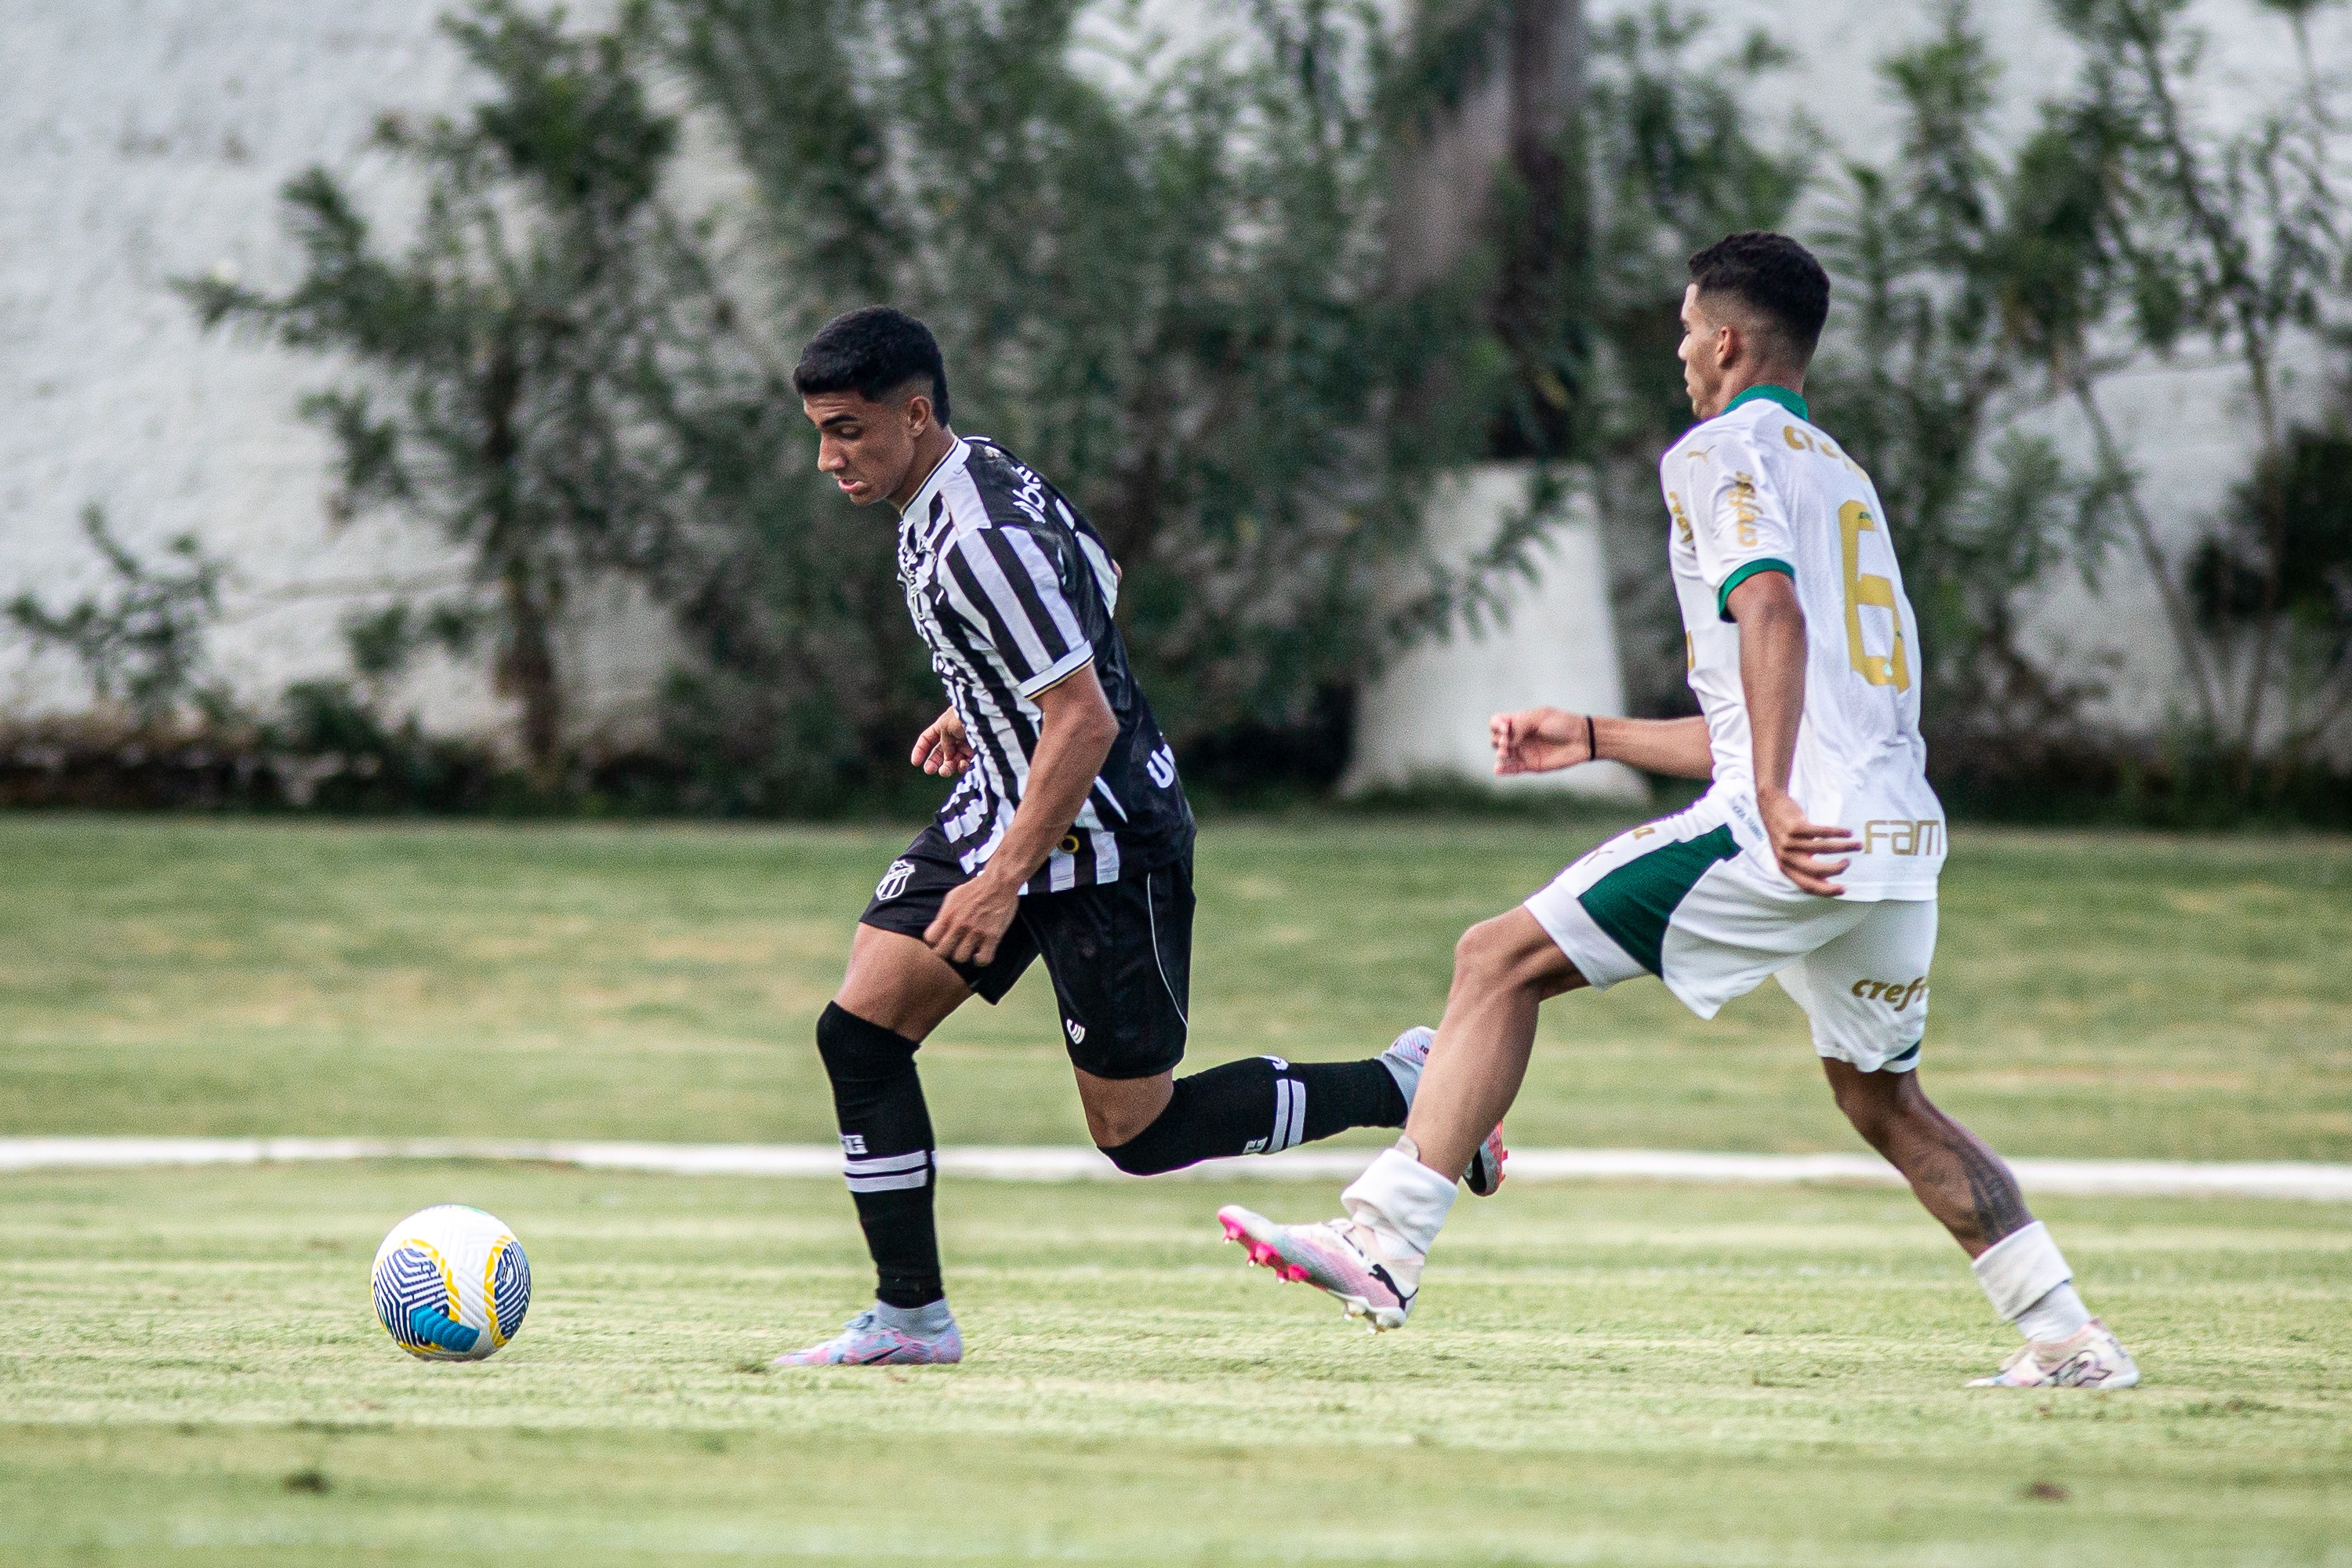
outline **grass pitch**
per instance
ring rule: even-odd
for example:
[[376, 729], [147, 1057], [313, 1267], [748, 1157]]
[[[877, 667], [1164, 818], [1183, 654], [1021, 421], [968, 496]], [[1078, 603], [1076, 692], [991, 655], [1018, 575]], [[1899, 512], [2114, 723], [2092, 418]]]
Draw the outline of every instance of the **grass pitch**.
[[[1376, 1340], [1218, 1244], [1212, 1212], [1230, 1197], [1296, 1218], [1328, 1210], [1328, 1190], [1186, 1184], [944, 1188], [943, 1239], [972, 1359], [959, 1368], [770, 1373], [769, 1356], [828, 1332], [870, 1287], [848, 1201], [836, 1184], [388, 1164], [0, 1178], [0, 1563], [674, 1563], [677, 1561], [1869, 1564], [2352, 1564], [2352, 1211], [2291, 1203], [2074, 1201], [2038, 1205], [2151, 1383], [2114, 1395], [1960, 1390], [2011, 1347], [1949, 1242], [1897, 1192], [1522, 1185], [1458, 1212], [1412, 1329]], [[835, 984], [854, 917], [904, 832], [331, 826], [0, 816], [0, 1132], [360, 1134], [824, 1141], [833, 1130], [809, 1026]], [[1927, 1068], [1938, 1097], [2011, 1153], [2352, 1159], [2352, 842], [1961, 833], [1948, 873]], [[1360, 1055], [1439, 1005], [1454, 939], [1620, 825], [1312, 818], [1211, 824], [1202, 838], [1192, 1059]], [[1519, 1143], [1781, 1150], [1859, 1147], [1831, 1108], [1796, 1010], [1769, 987], [1701, 1026], [1653, 984], [1554, 1005], [1511, 1131]], [[373, 1324], [366, 1264], [391, 1222], [445, 1198], [482, 1204], [519, 1228], [539, 1292], [518, 1343], [481, 1366], [413, 1363]], [[949, 1142], [1075, 1142], [1082, 1129], [1042, 978], [996, 1010], [970, 1006], [922, 1054], [937, 1124]]]
[[[959, 1368], [770, 1373], [768, 1356], [829, 1331], [867, 1285], [848, 1204], [835, 1184], [642, 1177], [504, 1166], [378, 1166], [11, 1177], [0, 1196], [0, 1560], [12, 1563], [673, 1563], [693, 1561], [1867, 1564], [2341, 1564], [2352, 1535], [2352, 1216], [2326, 1205], [2153, 1201], [2044, 1204], [2094, 1302], [2129, 1334], [2150, 1386], [2112, 1395], [1961, 1390], [2010, 1347], [1952, 1247], [1901, 1194], [1637, 1186], [1521, 1188], [1460, 1208], [1411, 1329], [1376, 1339], [1218, 1244], [1212, 1211], [1232, 1198], [1301, 1217], [1330, 1204], [1328, 1192], [1189, 1183], [1054, 1187], [954, 1183], [943, 1191], [944, 1238], [971, 1359]], [[373, 1322], [365, 1279], [375, 1240], [400, 1213], [451, 1196], [492, 1207], [530, 1249], [538, 1293], [517, 1343], [479, 1366], [414, 1363]]]
[[[834, 1130], [811, 1030], [845, 961], [853, 921], [908, 830], [362, 826], [14, 816], [0, 827], [0, 1132], [354, 1134], [826, 1142]], [[2352, 839], [2189, 838], [1962, 830], [1947, 873], [1926, 1069], [1937, 1097], [2011, 1154], [2352, 1160], [2352, 995], [2342, 977], [2352, 932]], [[1441, 1006], [1457, 933], [1519, 899], [1622, 823], [1313, 817], [1211, 822], [1201, 840], [1192, 1062], [1270, 1050], [1306, 1060], [1365, 1054]], [[1652, 983], [1554, 1003], [1511, 1131], [1520, 1143], [1782, 1151], [1860, 1148], [1829, 1103], [1801, 1016], [1769, 985], [1702, 1026]], [[1041, 972], [997, 1009], [969, 1005], [922, 1053], [936, 1125], [948, 1142], [1077, 1142], [1084, 1131]]]

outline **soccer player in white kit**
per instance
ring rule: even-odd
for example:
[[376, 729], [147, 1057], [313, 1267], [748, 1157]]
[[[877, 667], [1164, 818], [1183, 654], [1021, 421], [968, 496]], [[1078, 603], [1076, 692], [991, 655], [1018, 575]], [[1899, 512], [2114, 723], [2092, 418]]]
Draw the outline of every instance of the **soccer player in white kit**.
[[1544, 999], [1652, 974], [1703, 1019], [1772, 976], [1804, 1010], [1838, 1105], [1967, 1252], [1993, 1306], [2028, 1342], [1979, 1385], [2131, 1387], [2139, 1373], [2117, 1338], [2083, 1305], [2063, 1256], [1996, 1153], [1928, 1100], [1918, 1081], [1947, 824], [1923, 768], [1917, 631], [1880, 501], [1866, 472], [1808, 416], [1802, 382], [1829, 309], [1829, 279], [1801, 244], [1777, 234], [1731, 236], [1692, 258], [1679, 353], [1697, 424], [1661, 460], [1669, 552], [1699, 718], [1641, 721], [1541, 709], [1492, 718], [1497, 773], [1550, 771], [1604, 757], [1663, 773], [1712, 779], [1699, 803], [1601, 845], [1515, 910], [1475, 927], [1460, 940], [1449, 999], [1402, 1138], [1342, 1194], [1347, 1215], [1318, 1226], [1281, 1226], [1237, 1205], [1219, 1212], [1226, 1235], [1286, 1279], [1317, 1284], [1379, 1330], [1403, 1325], [1462, 1173], [1518, 1092]]

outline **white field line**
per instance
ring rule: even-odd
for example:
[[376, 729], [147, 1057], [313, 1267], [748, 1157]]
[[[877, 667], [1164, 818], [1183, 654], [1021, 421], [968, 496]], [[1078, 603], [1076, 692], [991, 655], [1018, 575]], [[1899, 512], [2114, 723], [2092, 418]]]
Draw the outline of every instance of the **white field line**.
[[[690, 1174], [826, 1177], [841, 1174], [841, 1154], [829, 1145], [278, 1138], [0, 1137], [0, 1173], [376, 1159], [487, 1160], [551, 1163], [584, 1168]], [[2023, 1186], [2032, 1193], [2061, 1195], [2241, 1196], [2352, 1202], [2352, 1163], [2019, 1159], [2011, 1163]], [[1856, 1153], [1754, 1154], [1636, 1150], [1520, 1149], [1511, 1153], [1507, 1174], [1515, 1181], [1548, 1183], [1634, 1179], [1675, 1182], [1787, 1184], [1820, 1183], [1900, 1185], [1897, 1173], [1875, 1157]], [[1024, 1182], [1131, 1181], [1097, 1151], [1084, 1146], [962, 1147], [939, 1151], [942, 1173], [973, 1178]], [[1373, 1152], [1350, 1150], [1292, 1150], [1277, 1156], [1213, 1161], [1157, 1179], [1237, 1179], [1346, 1183], [1363, 1171]]]

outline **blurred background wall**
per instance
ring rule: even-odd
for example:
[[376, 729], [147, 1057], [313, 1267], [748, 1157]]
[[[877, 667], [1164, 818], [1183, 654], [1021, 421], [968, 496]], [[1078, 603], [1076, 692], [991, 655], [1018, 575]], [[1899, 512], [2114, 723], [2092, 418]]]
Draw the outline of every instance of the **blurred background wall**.
[[[441, 0], [82, 0], [71, 6], [0, 0], [11, 91], [0, 102], [12, 175], [0, 197], [0, 597], [29, 592], [53, 605], [100, 592], [108, 575], [78, 521], [93, 505], [134, 552], [189, 531], [226, 567], [206, 647], [216, 687], [259, 714], [290, 684], [347, 676], [353, 618], [462, 583], [474, 558], [425, 528], [375, 513], [337, 522], [336, 447], [301, 400], [337, 381], [335, 358], [270, 342], [268, 331], [205, 331], [173, 279], [261, 291], [287, 289], [302, 268], [278, 193], [295, 172], [318, 163], [394, 237], [414, 220], [426, 177], [370, 139], [382, 118], [461, 110], [485, 93], [484, 72], [436, 26]], [[1260, 663], [1171, 701], [1201, 714], [1200, 731], [1256, 736], [1344, 710], [1360, 784], [1471, 766], [1486, 707], [1556, 690], [1570, 704], [1670, 710], [1674, 681], [1654, 650], [1655, 502], [1637, 483], [1594, 483], [1591, 441], [1546, 423], [1539, 398], [1531, 422], [1492, 424], [1420, 480], [1482, 460], [1570, 464], [1585, 503], [1481, 610], [1423, 605], [1420, 652], [1382, 653], [1376, 637], [1277, 691]], [[1948, 24], [1938, 5], [1813, 0], [1790, 7], [1717, 0], [1701, 47], [1732, 51], [1708, 69], [1759, 148], [1804, 173], [1787, 221], [1801, 234], [1834, 229], [1853, 217], [1841, 170], [1896, 153], [1906, 110], [1879, 64]], [[2137, 355], [2101, 387], [2158, 542], [2179, 563], [2216, 527], [2258, 454], [2240, 364], [2190, 338], [2168, 356]], [[2116, 544], [2095, 574], [2053, 558], [2018, 598], [2015, 644], [2057, 677], [2086, 684], [2072, 716], [2092, 729], [2155, 740], [2183, 721], [2181, 640], [2168, 630], [2156, 580]], [[682, 745], [662, 703], [666, 675], [709, 654], [653, 573], [582, 572], [556, 627], [566, 742], [614, 752]], [[1521, 0], [1494, 55], [1433, 100], [1381, 233], [1413, 271], [1416, 228], [1445, 230], [1475, 208], [1463, 173], [1513, 159], [1511, 49], [1538, 7]], [[736, 238], [719, 260], [756, 295], [773, 287], [754, 208], [775, 191], [710, 76], [688, 65], [656, 82], [656, 96], [689, 122], [667, 184]], [[2012, 150], [2042, 123], [2039, 102], [2081, 75], [2087, 57], [2037, 0], [1985, 0], [1968, 17], [1991, 55], [1990, 142]], [[2244, 126], [2294, 93], [2278, 28], [2244, 0], [2198, 0], [2184, 21], [2204, 41], [2190, 106], [2220, 132]], [[513, 706], [488, 660], [424, 643], [371, 690], [385, 713], [515, 753]], [[1120, 55], [1156, 33], [1182, 49], [1244, 26], [1211, 6], [1094, 9], [1068, 37], [1079, 76], [1130, 95], [1150, 73]], [[0, 642], [0, 711], [18, 721], [90, 709], [87, 674], [58, 646]], [[1646, 10], [1550, 6], [1568, 31], [1550, 91], [1575, 104], [1612, 30], [1640, 29]], [[2286, 333], [2275, 366], [2286, 405], [2318, 416], [2330, 372], [2322, 335]], [[2096, 458], [2079, 407], [2054, 396], [2006, 416], [2079, 469]], [[1471, 546], [1451, 535], [1344, 568], [1375, 604], [1422, 549], [1459, 563]], [[2352, 47], [2341, 6], [2294, 9], [2316, 58], [2335, 68]], [[1735, 47], [1751, 26], [1786, 48], [1785, 64]], [[1231, 507], [1202, 524], [1211, 547], [1231, 549]], [[573, 30], [603, 26], [611, 12], [573, 6]], [[1490, 285], [1513, 287], [1508, 243]], [[993, 413], [1011, 405], [977, 386], [971, 401]], [[1507, 321], [1497, 353], [1525, 359]], [[1597, 112], [1631, 111], [1602, 87]], [[803, 460], [782, 432], [775, 462]]]

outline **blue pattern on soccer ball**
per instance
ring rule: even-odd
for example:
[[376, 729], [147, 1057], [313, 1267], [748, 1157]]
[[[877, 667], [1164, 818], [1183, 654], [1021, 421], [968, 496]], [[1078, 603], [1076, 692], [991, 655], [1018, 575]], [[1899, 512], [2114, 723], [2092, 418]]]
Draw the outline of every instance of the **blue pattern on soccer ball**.
[[479, 1331], [454, 1321], [435, 1308], [421, 1306], [411, 1309], [409, 1319], [412, 1338], [415, 1341], [461, 1353], [471, 1351], [479, 1337]]
[[492, 1282], [492, 1297], [498, 1327], [502, 1337], [510, 1341], [520, 1330], [530, 1301], [531, 1284], [529, 1263], [519, 1242], [509, 1242], [499, 1252]]
[[413, 1245], [402, 1247], [384, 1258], [373, 1279], [379, 1319], [395, 1340], [410, 1350], [462, 1347], [446, 1346], [416, 1331], [415, 1318], [420, 1310], [431, 1318], [447, 1321], [448, 1289], [437, 1264], [424, 1248]]

